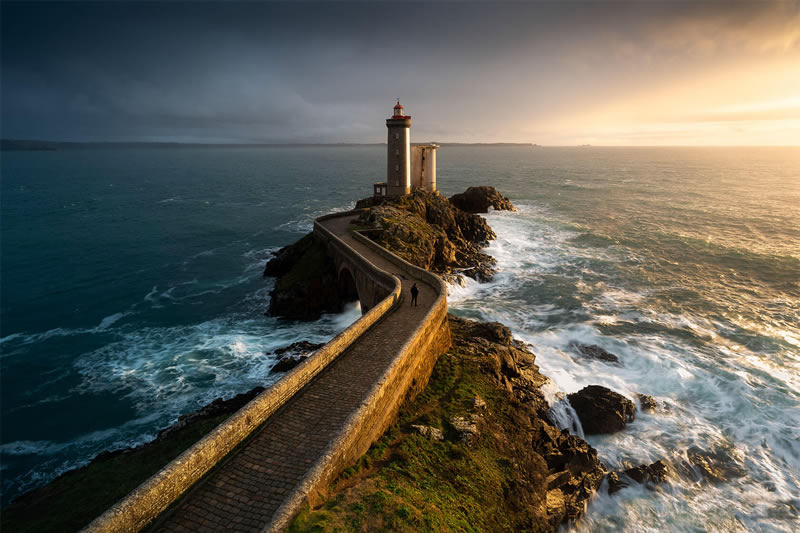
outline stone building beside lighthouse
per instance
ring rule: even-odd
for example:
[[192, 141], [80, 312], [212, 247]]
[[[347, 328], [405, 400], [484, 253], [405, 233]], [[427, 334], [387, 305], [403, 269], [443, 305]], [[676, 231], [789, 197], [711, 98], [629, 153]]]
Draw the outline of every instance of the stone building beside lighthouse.
[[393, 115], [385, 121], [388, 130], [387, 151], [387, 181], [374, 184], [374, 197], [395, 197], [407, 195], [414, 189], [425, 189], [429, 191], [436, 191], [436, 162], [435, 151], [439, 146], [435, 144], [430, 144], [411, 146], [410, 137], [411, 116], [405, 115], [403, 106], [398, 101], [393, 110]]

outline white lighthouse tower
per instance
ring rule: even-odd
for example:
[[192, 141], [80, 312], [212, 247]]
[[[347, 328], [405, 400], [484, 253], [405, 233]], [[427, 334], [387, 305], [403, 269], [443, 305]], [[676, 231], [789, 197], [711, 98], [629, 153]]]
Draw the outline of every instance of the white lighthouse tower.
[[404, 109], [398, 100], [393, 109], [393, 116], [386, 120], [388, 132], [387, 183], [387, 196], [401, 196], [409, 194], [411, 189], [410, 133], [411, 117], [404, 114]]

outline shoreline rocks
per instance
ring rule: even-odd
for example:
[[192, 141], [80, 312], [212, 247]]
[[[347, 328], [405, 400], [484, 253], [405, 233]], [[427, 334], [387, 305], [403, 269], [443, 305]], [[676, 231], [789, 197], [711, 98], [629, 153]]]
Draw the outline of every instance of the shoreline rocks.
[[449, 198], [451, 204], [464, 212], [473, 214], [480, 213], [487, 213], [489, 206], [496, 210], [503, 210], [516, 211], [516, 209], [507, 197], [502, 196], [493, 186], [480, 186], [478, 187], [469, 187], [465, 192], [454, 195]]
[[649, 465], [640, 465], [621, 472], [615, 472], [609, 473], [606, 477], [608, 484], [608, 494], [613, 494], [624, 488], [630, 486], [630, 481], [645, 485], [646, 487], [651, 488], [657, 484], [663, 484], [667, 482], [670, 475], [671, 470], [668, 464], [661, 459]]
[[[496, 236], [485, 219], [475, 214], [461, 210], [438, 193], [419, 190], [406, 197], [383, 200], [381, 204], [374, 206], [374, 199], [366, 199], [359, 202], [359, 206], [372, 206], [358, 218], [358, 225], [371, 228], [370, 237], [378, 243], [415, 265], [438, 274], [450, 282], [461, 274], [483, 282], [491, 280], [495, 272], [496, 261], [481, 250]], [[503, 208], [514, 209], [509, 201]]]
[[278, 349], [274, 350], [273, 354], [281, 356], [275, 364], [270, 370], [270, 374], [280, 372], [285, 372], [292, 369], [298, 365], [324, 345], [324, 343], [311, 343], [307, 341], [299, 341]]
[[325, 313], [337, 313], [342, 311], [345, 304], [358, 299], [354, 289], [339, 285], [334, 263], [328, 256], [324, 245], [316, 240], [312, 234], [308, 234], [296, 242], [279, 250], [265, 265], [264, 277], [276, 277], [275, 285], [270, 295], [268, 315], [301, 320], [313, 320]]
[[589, 345], [581, 343], [577, 341], [571, 341], [568, 346], [576, 353], [588, 359], [592, 359], [597, 360], [611, 364], [620, 365], [619, 357], [614, 354], [597, 345]]
[[613, 433], [623, 430], [627, 424], [634, 421], [636, 407], [632, 401], [617, 393], [605, 387], [597, 385], [591, 385], [567, 396], [570, 403], [577, 414], [586, 435]]

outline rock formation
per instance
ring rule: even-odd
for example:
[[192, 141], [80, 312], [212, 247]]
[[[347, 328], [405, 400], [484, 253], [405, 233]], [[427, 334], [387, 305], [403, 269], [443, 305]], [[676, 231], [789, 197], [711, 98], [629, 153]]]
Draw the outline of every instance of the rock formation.
[[570, 349], [586, 358], [598, 360], [608, 363], [615, 364], [620, 364], [619, 358], [614, 354], [597, 345], [588, 345], [575, 341], [571, 341], [569, 344]]
[[320, 343], [311, 343], [307, 341], [299, 341], [287, 346], [274, 350], [274, 354], [280, 357], [273, 367], [270, 369], [270, 373], [285, 372], [292, 369], [324, 345]]
[[499, 210], [509, 210], [514, 211], [516, 209], [508, 199], [500, 194], [494, 187], [488, 186], [481, 186], [479, 187], [470, 187], [464, 192], [450, 197], [449, 201], [457, 208], [468, 213], [487, 213], [489, 207]]
[[[460, 210], [439, 194], [419, 190], [410, 196], [386, 201], [376, 206], [372, 198], [359, 202], [359, 206], [369, 207], [369, 211], [362, 214], [359, 219], [359, 225], [373, 229], [367, 233], [375, 241], [411, 263], [436, 273], [447, 279], [463, 274], [479, 281], [490, 281], [494, 273], [495, 260], [481, 250], [496, 236], [483, 217]], [[506, 201], [500, 208], [513, 209], [513, 205]], [[486, 191], [495, 189], [482, 187], [469, 189]]]
[[328, 256], [324, 245], [316, 240], [312, 234], [308, 234], [293, 244], [280, 249], [265, 265], [264, 277], [276, 277], [275, 285], [270, 294], [270, 302], [267, 314], [293, 319], [308, 320], [317, 319], [322, 313], [336, 313], [342, 311], [345, 303], [358, 299], [357, 294], [344, 292], [338, 281], [334, 263]]
[[606, 477], [608, 484], [608, 493], [612, 494], [624, 488], [630, 486], [631, 481], [641, 484], [643, 484], [649, 488], [656, 484], [661, 484], [666, 483], [670, 473], [670, 468], [668, 464], [661, 459], [649, 465], [642, 465], [628, 469], [622, 472], [615, 472], [609, 473]]
[[634, 420], [636, 407], [632, 401], [617, 393], [605, 387], [594, 385], [590, 385], [577, 392], [568, 395], [568, 400], [577, 414], [586, 435], [613, 433], [624, 429], [626, 425]]

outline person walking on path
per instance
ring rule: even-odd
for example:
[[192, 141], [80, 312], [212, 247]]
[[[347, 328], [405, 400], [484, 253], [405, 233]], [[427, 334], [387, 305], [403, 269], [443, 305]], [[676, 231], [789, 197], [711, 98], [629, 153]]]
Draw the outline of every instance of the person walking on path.
[[410, 289], [411, 295], [411, 305], [413, 306], [417, 306], [417, 299], [419, 292], [419, 291], [415, 282]]

